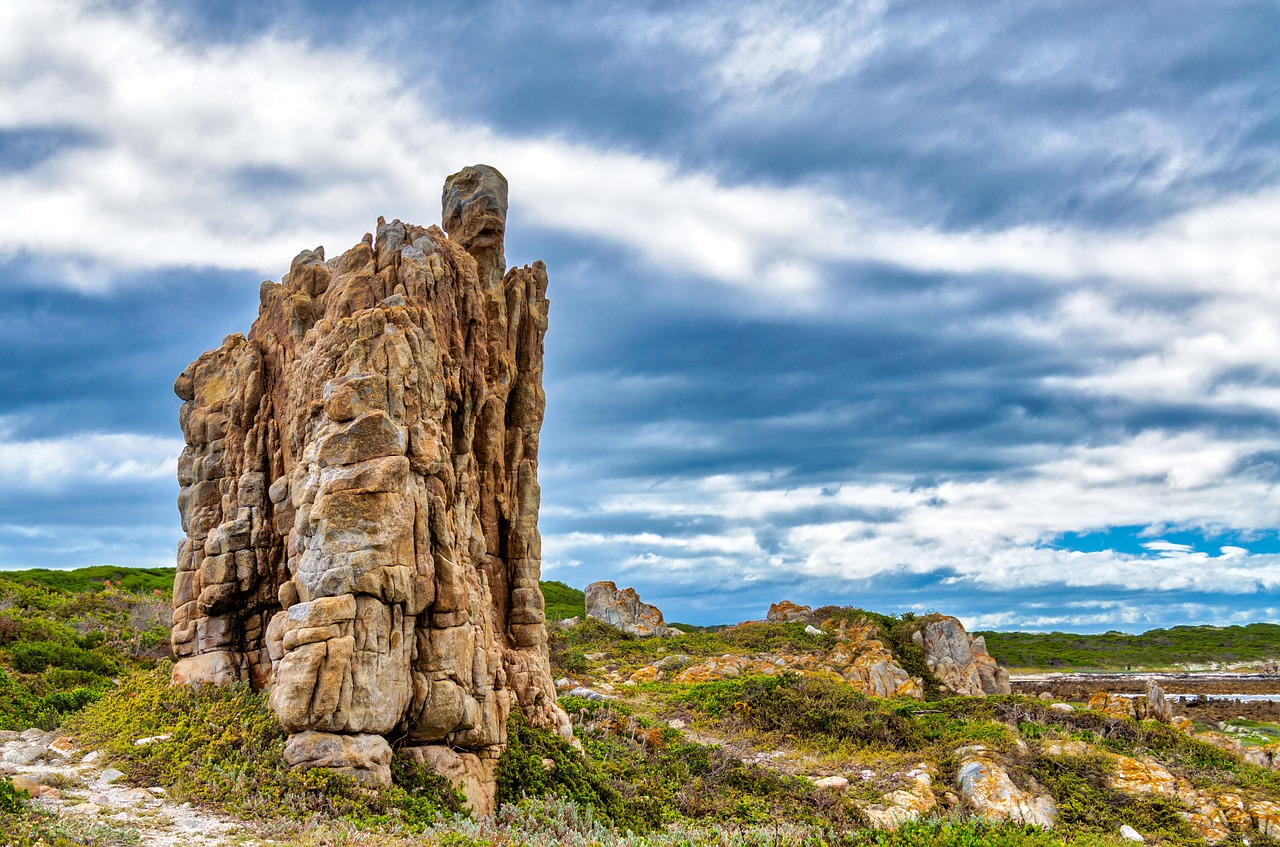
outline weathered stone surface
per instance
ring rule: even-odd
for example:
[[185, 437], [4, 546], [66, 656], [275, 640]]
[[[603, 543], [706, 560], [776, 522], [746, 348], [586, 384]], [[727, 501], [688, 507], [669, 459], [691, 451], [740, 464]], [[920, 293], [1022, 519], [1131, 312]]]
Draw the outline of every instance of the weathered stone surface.
[[903, 775], [905, 785], [881, 796], [878, 802], [862, 806], [863, 811], [875, 827], [894, 830], [904, 823], [912, 822], [936, 809], [937, 803], [933, 790], [933, 780], [927, 766], [922, 763]]
[[589, 584], [584, 591], [587, 617], [599, 620], [621, 630], [640, 637], [666, 636], [668, 631], [661, 611], [655, 606], [641, 602], [637, 592], [632, 588], [618, 589], [614, 582], [601, 581]]
[[460, 787], [467, 798], [469, 807], [478, 815], [492, 814], [496, 807], [496, 784], [491, 777], [497, 762], [497, 753], [492, 750], [483, 750], [477, 753], [457, 751], [444, 746], [403, 747], [402, 753], [414, 761], [444, 776]]
[[802, 606], [788, 600], [784, 600], [770, 605], [767, 615], [767, 622], [791, 622], [808, 620], [813, 610], [808, 606]]
[[[704, 682], [746, 675], [774, 675], [786, 671], [804, 674], [821, 674], [837, 676], [861, 692], [880, 697], [907, 697], [922, 700], [924, 695], [921, 680], [913, 677], [897, 663], [890, 651], [875, 637], [876, 629], [866, 618], [852, 622], [831, 620], [823, 626], [838, 639], [832, 649], [800, 653], [762, 653], [752, 657], [728, 654], [708, 659], [686, 668], [674, 677], [673, 681], [680, 683]], [[653, 669], [664, 670], [654, 663]]]
[[957, 751], [962, 760], [957, 778], [957, 786], [961, 796], [975, 813], [993, 820], [1033, 825], [1052, 829], [1057, 817], [1057, 805], [1048, 794], [1037, 794], [1019, 789], [1013, 782], [1005, 766], [992, 754], [978, 745]]
[[1144, 717], [1164, 723], [1169, 724], [1173, 721], [1173, 712], [1172, 703], [1166, 699], [1165, 693], [1153, 678], [1147, 682], [1147, 691], [1143, 705]]
[[1138, 716], [1136, 699], [1135, 698], [1103, 691], [1092, 695], [1088, 702], [1089, 708], [1101, 712], [1110, 717], [1124, 719], [1132, 719]]
[[[388, 736], [462, 757], [479, 798], [489, 790], [510, 707], [520, 707], [534, 723], [570, 734], [569, 720], [558, 707], [548, 665], [540, 573], [538, 441], [544, 408], [542, 350], [547, 321], [546, 272], [542, 263], [506, 270], [503, 248], [508, 187], [496, 169], [475, 165], [449, 178], [443, 193], [443, 229], [379, 220], [376, 233], [330, 261], [322, 249], [302, 251], [281, 281], [261, 286], [259, 316], [247, 336], [234, 334], [188, 367], [175, 383], [186, 447], [178, 463], [179, 508], [186, 537], [179, 547], [173, 618], [174, 682], [248, 683], [271, 688], [271, 705], [291, 735], [288, 752], [294, 766], [334, 768], [380, 784], [387, 778]], [[423, 760], [456, 770], [453, 759], [427, 752]]]
[[924, 619], [924, 624], [918, 632], [918, 643], [924, 648], [927, 665], [948, 692], [966, 696], [981, 696], [1012, 693], [1008, 673], [988, 654], [983, 637], [968, 635], [959, 620], [951, 616], [934, 615]]

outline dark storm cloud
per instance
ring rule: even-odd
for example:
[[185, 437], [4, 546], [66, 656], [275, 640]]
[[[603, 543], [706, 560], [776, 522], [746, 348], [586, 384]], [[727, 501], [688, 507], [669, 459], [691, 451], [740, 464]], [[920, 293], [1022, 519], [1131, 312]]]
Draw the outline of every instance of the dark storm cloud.
[[217, 346], [228, 332], [245, 330], [256, 311], [256, 283], [246, 275], [181, 269], [134, 276], [109, 293], [86, 293], [37, 287], [30, 266], [12, 260], [0, 267], [0, 291], [4, 291], [5, 307], [0, 316], [0, 360], [10, 364], [0, 370], [0, 417], [15, 422], [20, 436], [45, 438], [83, 430], [135, 432], [176, 437], [178, 403], [171, 387], [178, 373], [204, 350]]

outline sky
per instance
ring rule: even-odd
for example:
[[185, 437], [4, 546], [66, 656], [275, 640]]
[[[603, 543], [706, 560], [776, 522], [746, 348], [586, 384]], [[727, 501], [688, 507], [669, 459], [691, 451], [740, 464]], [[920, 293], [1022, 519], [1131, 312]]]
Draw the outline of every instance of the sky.
[[957, 615], [969, 628], [1140, 632], [1157, 626], [1277, 620], [1280, 569], [1280, 6], [1273, 2], [728, 2], [394, 3], [44, 0], [0, 6], [0, 570], [91, 565], [172, 566], [178, 538], [176, 458], [182, 447], [172, 380], [188, 363], [255, 319], [260, 281], [279, 278], [299, 250], [323, 245], [331, 257], [357, 243], [379, 216], [434, 224], [444, 177], [473, 162], [493, 164], [509, 178], [508, 262], [547, 261], [551, 277], [541, 461], [543, 576], [579, 587], [604, 578], [635, 588], [673, 621], [706, 624], [761, 618], [775, 600]]

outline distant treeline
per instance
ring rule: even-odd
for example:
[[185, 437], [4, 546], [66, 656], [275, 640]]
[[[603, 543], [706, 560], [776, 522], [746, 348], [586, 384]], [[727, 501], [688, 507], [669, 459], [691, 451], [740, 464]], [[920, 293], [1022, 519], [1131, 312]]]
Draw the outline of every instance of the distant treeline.
[[1244, 626], [1180, 626], [1167, 629], [1154, 629], [1136, 636], [1115, 631], [1094, 635], [1066, 633], [976, 632], [985, 637], [988, 651], [1002, 665], [1018, 668], [1050, 668], [1111, 670], [1169, 668], [1190, 665], [1226, 664], [1280, 660], [1280, 624], [1255, 623]]

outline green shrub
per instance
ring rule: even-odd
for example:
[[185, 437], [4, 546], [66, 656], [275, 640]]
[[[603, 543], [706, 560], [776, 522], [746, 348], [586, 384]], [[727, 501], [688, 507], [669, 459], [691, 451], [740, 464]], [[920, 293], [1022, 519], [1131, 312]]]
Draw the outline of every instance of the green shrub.
[[1199, 845], [1204, 843], [1203, 838], [1179, 814], [1183, 809], [1176, 801], [1155, 795], [1131, 795], [1106, 786], [1106, 781], [1114, 767], [1112, 761], [1101, 755], [1080, 756], [1042, 756], [1034, 759], [1031, 768], [1035, 777], [1048, 788], [1058, 806], [1058, 828], [1068, 832], [1107, 835], [1116, 833], [1122, 825], [1128, 824], [1147, 836], [1155, 836], [1160, 844]]
[[585, 619], [586, 613], [584, 592], [558, 581], [544, 581], [539, 584], [544, 598], [546, 620], [551, 621], [557, 621], [577, 616]]
[[13, 667], [21, 673], [33, 674], [40, 673], [50, 666], [58, 668], [82, 671], [103, 675], [110, 675], [119, 671], [118, 663], [99, 654], [77, 647], [43, 641], [25, 641], [12, 644], [9, 649]]
[[25, 790], [16, 789], [7, 778], [0, 778], [0, 821], [4, 820], [2, 815], [11, 815], [19, 813], [23, 809], [25, 800], [30, 798]]
[[630, 823], [632, 817], [622, 803], [619, 793], [608, 785], [600, 773], [566, 741], [550, 731], [530, 726], [518, 709], [512, 712], [508, 722], [508, 744], [499, 761], [497, 771], [498, 803], [516, 803], [525, 798], [554, 795], [595, 809], [600, 818], [607, 821], [625, 820]]

